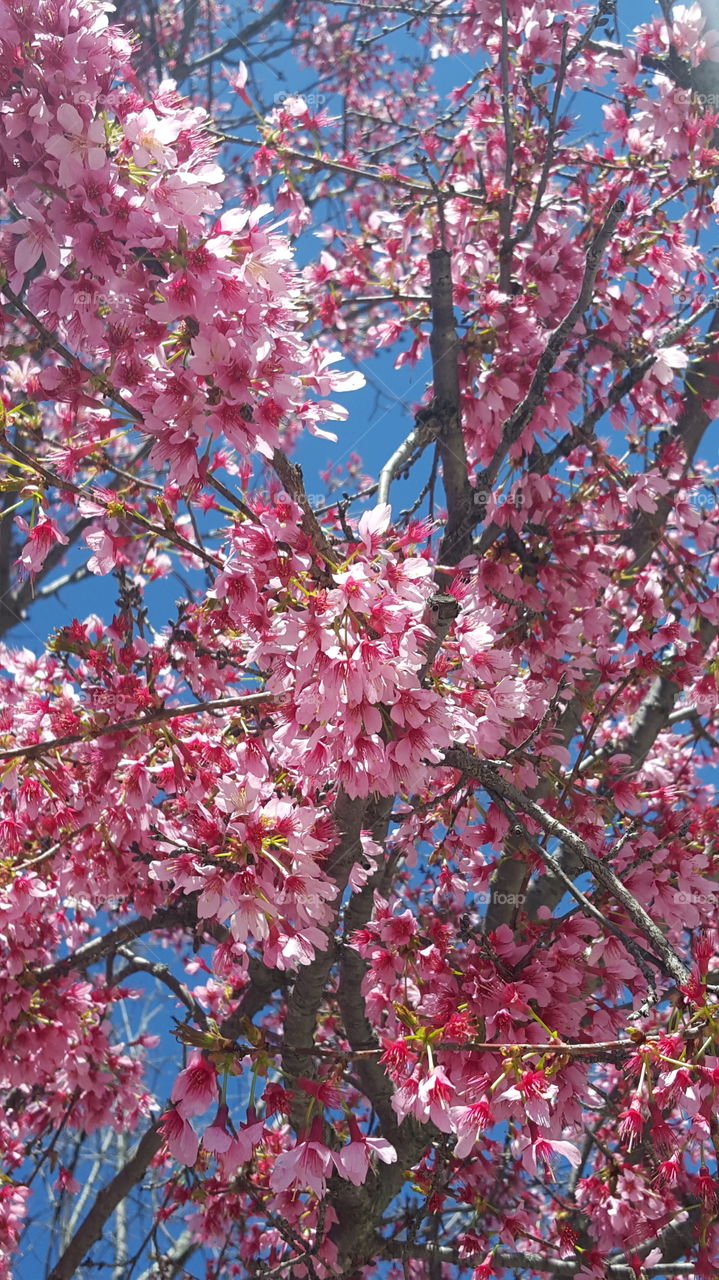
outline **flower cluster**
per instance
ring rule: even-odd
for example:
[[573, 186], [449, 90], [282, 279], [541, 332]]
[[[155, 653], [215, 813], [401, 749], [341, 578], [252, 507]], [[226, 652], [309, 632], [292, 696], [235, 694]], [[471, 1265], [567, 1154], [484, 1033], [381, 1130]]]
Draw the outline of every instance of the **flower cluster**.
[[[296, 434], [300, 423], [321, 434], [324, 419], [346, 417], [346, 409], [311, 397], [362, 385], [361, 375], [335, 372], [330, 366], [337, 357], [298, 336], [303, 317], [298, 280], [287, 241], [265, 221], [273, 208], [233, 209], [212, 220], [222, 202], [218, 187], [223, 178], [206, 115], [164, 84], [149, 103], [119, 82], [129, 73], [130, 46], [92, 2], [73, 5], [6, 5], [0, 9], [5, 90], [0, 111], [0, 174], [14, 215], [0, 235], [0, 249], [12, 295], [21, 295], [40, 326], [55, 333], [74, 361], [54, 353], [34, 382], [35, 401], [69, 403], [73, 408], [72, 441], [60, 436], [61, 457], [68, 457], [70, 475], [79, 449], [95, 446], [107, 429], [102, 400], [127, 427], [139, 426], [152, 440], [151, 462], [181, 486], [197, 485], [208, 464], [200, 455], [207, 444], [221, 439], [244, 455], [258, 449], [266, 458], [279, 446], [285, 426]], [[23, 562], [35, 571], [58, 532], [45, 522], [35, 526]]]

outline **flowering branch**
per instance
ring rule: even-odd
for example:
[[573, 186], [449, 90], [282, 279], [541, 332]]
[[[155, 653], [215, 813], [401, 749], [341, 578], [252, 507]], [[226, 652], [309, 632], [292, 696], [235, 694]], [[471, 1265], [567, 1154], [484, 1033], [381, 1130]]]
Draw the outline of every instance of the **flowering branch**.
[[626, 888], [609, 866], [592, 852], [583, 840], [572, 832], [560, 821], [548, 813], [519, 789], [501, 777], [496, 767], [473, 756], [463, 747], [453, 747], [445, 752], [444, 759], [448, 765], [477, 780], [490, 792], [502, 797], [534, 819], [550, 837], [554, 838], [576, 855], [584, 869], [590, 872], [609, 894], [621, 903], [630, 918], [650, 942], [655, 952], [661, 959], [666, 970], [680, 986], [688, 981], [690, 973], [656, 924]]
[[0, 750], [0, 762], [18, 759], [33, 759], [63, 747], [80, 743], [86, 743], [106, 735], [143, 729], [150, 725], [208, 712], [218, 712], [239, 708], [250, 708], [267, 703], [277, 703], [277, 695], [261, 691], [256, 693], [187, 704], [176, 707], [162, 707], [142, 715], [108, 723], [89, 726], [80, 733], [68, 734], [57, 738], [17, 747]]
[[[555, 1259], [529, 1251], [517, 1251], [498, 1248], [491, 1251], [491, 1261], [498, 1266], [523, 1271], [531, 1271], [563, 1277], [569, 1277], [579, 1274], [583, 1265], [581, 1260]], [[435, 1258], [441, 1263], [466, 1267], [477, 1266], [487, 1260], [487, 1254], [460, 1255], [459, 1251], [446, 1246], [435, 1247], [431, 1245], [398, 1241], [381, 1242], [378, 1246], [386, 1258], [429, 1260]], [[688, 1276], [696, 1274], [692, 1263], [654, 1263], [642, 1267], [642, 1273], [648, 1276]], [[635, 1280], [636, 1272], [631, 1265], [609, 1261], [605, 1264], [605, 1274], [617, 1280]]]
[[613, 236], [626, 208], [625, 202], [619, 198], [612, 205], [587, 249], [584, 273], [577, 298], [565, 317], [551, 334], [537, 364], [528, 392], [507, 420], [503, 428], [501, 440], [490, 463], [477, 477], [476, 489], [478, 493], [490, 492], [495, 482], [502, 462], [513, 445], [518, 441], [544, 396], [550, 374], [567, 340], [592, 300], [596, 280], [604, 253]]

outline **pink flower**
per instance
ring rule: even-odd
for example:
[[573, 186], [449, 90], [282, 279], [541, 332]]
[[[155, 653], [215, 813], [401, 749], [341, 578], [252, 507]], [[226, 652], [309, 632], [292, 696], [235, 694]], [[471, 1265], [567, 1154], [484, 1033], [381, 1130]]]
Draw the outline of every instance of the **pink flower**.
[[14, 252], [14, 266], [18, 275], [14, 283], [15, 288], [21, 285], [24, 276], [42, 256], [48, 271], [56, 271], [60, 263], [60, 252], [47, 221], [34, 212], [12, 223], [11, 233], [20, 236]]
[[681, 1160], [678, 1156], [674, 1156], [659, 1163], [655, 1175], [655, 1184], [660, 1187], [669, 1187], [674, 1186], [678, 1183], [680, 1175], [682, 1171], [682, 1164]]
[[664, 386], [669, 385], [673, 380], [678, 371], [686, 368], [689, 362], [689, 358], [687, 352], [676, 346], [661, 347], [651, 371], [659, 382]]
[[215, 1118], [210, 1126], [205, 1130], [202, 1141], [206, 1151], [218, 1154], [222, 1154], [227, 1151], [233, 1140], [231, 1135], [226, 1128], [228, 1120], [228, 1109], [226, 1105], [220, 1105]]
[[228, 82], [230, 86], [241, 98], [246, 105], [252, 107], [252, 103], [247, 92], [245, 87], [247, 83], [248, 75], [248, 70], [246, 64], [240, 60], [237, 69], [234, 73], [227, 73]]
[[445, 1133], [453, 1133], [453, 1123], [447, 1103], [455, 1092], [454, 1087], [441, 1066], [434, 1068], [425, 1078], [421, 1077], [421, 1068], [417, 1066], [410, 1077], [404, 1080], [395, 1091], [392, 1100], [392, 1105], [401, 1122], [409, 1113], [423, 1124], [429, 1119]]
[[447, 1103], [454, 1094], [455, 1090], [443, 1067], [437, 1065], [425, 1079], [420, 1082], [418, 1092], [420, 1102], [424, 1104], [426, 1115], [442, 1132], [448, 1133], [452, 1132], [452, 1122]]
[[147, 106], [142, 111], [128, 115], [124, 122], [125, 136], [132, 146], [134, 160], [139, 167], [144, 168], [156, 165], [161, 168], [170, 168], [175, 162], [175, 155], [169, 144], [175, 142], [182, 129], [181, 119], [169, 117], [160, 118]]
[[184, 1118], [201, 1114], [217, 1101], [217, 1086], [215, 1069], [199, 1051], [191, 1056], [189, 1064], [178, 1076], [172, 1089], [171, 1098]]
[[62, 1192], [66, 1191], [72, 1194], [76, 1194], [80, 1189], [80, 1184], [65, 1166], [59, 1165], [58, 1174], [55, 1185], [58, 1190]]
[[180, 1163], [191, 1167], [196, 1162], [199, 1146], [199, 1138], [192, 1126], [181, 1114], [177, 1107], [169, 1110], [165, 1115], [160, 1126], [160, 1131], [172, 1156]]
[[358, 534], [367, 552], [372, 555], [382, 546], [382, 536], [389, 526], [391, 515], [391, 507], [387, 504], [382, 504], [363, 514], [359, 521], [358, 528]]
[[463, 1159], [468, 1156], [479, 1139], [480, 1134], [494, 1123], [494, 1118], [487, 1099], [483, 1099], [466, 1107], [458, 1106], [449, 1107], [450, 1115], [457, 1134], [457, 1140], [454, 1150], [454, 1156], [458, 1159]]
[[652, 472], [643, 474], [637, 476], [632, 486], [626, 493], [626, 500], [629, 507], [633, 509], [637, 508], [651, 513], [656, 510], [657, 498], [671, 492], [672, 486], [666, 478], [659, 476]]
[[358, 1186], [365, 1181], [370, 1162], [370, 1156], [374, 1154], [387, 1165], [397, 1161], [397, 1151], [386, 1139], [368, 1137], [362, 1134], [354, 1118], [350, 1116], [349, 1125], [351, 1141], [333, 1156], [339, 1174]]
[[717, 1201], [717, 1184], [706, 1165], [702, 1165], [699, 1170], [697, 1175], [696, 1184], [697, 1192], [704, 1206], [709, 1209], [713, 1209]]
[[48, 139], [46, 149], [59, 160], [59, 176], [61, 185], [70, 187], [82, 178], [85, 168], [95, 171], [100, 170], [106, 162], [105, 131], [102, 121], [98, 119], [86, 125], [76, 107], [69, 103], [62, 103], [57, 110], [57, 122], [63, 132]]
[[322, 1124], [320, 1118], [316, 1116], [308, 1138], [300, 1142], [292, 1149], [282, 1153], [277, 1157], [270, 1178], [270, 1185], [273, 1191], [280, 1192], [293, 1188], [299, 1191], [312, 1190], [320, 1199], [324, 1195], [327, 1178], [335, 1162], [333, 1152], [322, 1142]]
[[640, 1100], [636, 1097], [631, 1100], [629, 1107], [620, 1113], [620, 1118], [619, 1132], [622, 1139], [627, 1145], [630, 1152], [636, 1139], [641, 1135], [645, 1122], [645, 1118]]
[[88, 546], [94, 552], [88, 561], [88, 569], [93, 573], [103, 575], [112, 571], [118, 561], [118, 555], [116, 549], [116, 541], [104, 527], [96, 527], [85, 534], [85, 540]]
[[539, 1137], [535, 1129], [534, 1134], [521, 1134], [517, 1140], [517, 1150], [522, 1153], [522, 1163], [529, 1172], [536, 1175], [540, 1164], [549, 1175], [553, 1178], [552, 1158], [555, 1154], [562, 1156], [568, 1160], [573, 1167], [577, 1167], [582, 1159], [579, 1150], [572, 1142], [551, 1139]]
[[264, 1121], [258, 1121], [254, 1112], [248, 1112], [247, 1122], [239, 1131], [225, 1151], [220, 1153], [218, 1162], [220, 1166], [223, 1177], [232, 1178], [238, 1169], [249, 1161], [252, 1157], [255, 1146], [262, 1141], [264, 1132]]
[[36, 573], [41, 569], [52, 547], [57, 543], [64, 545], [68, 544], [68, 538], [58, 530], [55, 524], [50, 519], [41, 519], [30, 529], [26, 521], [21, 517], [16, 517], [16, 523], [23, 531], [28, 533], [28, 539], [18, 560], [29, 573]]
[[557, 1093], [557, 1087], [548, 1080], [542, 1070], [527, 1070], [517, 1083], [506, 1090], [503, 1095], [504, 1099], [523, 1102], [527, 1116], [533, 1121], [540, 1125], [545, 1126], [549, 1125], [550, 1119], [549, 1102], [555, 1098]]

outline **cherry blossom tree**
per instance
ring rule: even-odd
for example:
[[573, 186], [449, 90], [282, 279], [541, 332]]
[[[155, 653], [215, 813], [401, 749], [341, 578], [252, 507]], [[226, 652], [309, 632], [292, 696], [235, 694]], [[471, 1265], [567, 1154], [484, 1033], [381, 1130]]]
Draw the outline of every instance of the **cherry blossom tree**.
[[[670, 5], [629, 31], [610, 2], [278, 0], [262, 9], [156, 0], [0, 0], [3, 368], [0, 499], [0, 868], [0, 1143], [0, 1275], [160, 1280], [183, 1276], [432, 1279], [503, 1276], [652, 1277], [719, 1274], [717, 814], [711, 768], [718, 758], [719, 512], [709, 438], [717, 403], [718, 272], [712, 256], [719, 197], [719, 13], [715, 4]], [[394, 403], [375, 479], [356, 456], [339, 486], [332, 440], [355, 437], [360, 389], [378, 348], [397, 370], [415, 369], [413, 405]], [[60, 592], [73, 605], [38, 653], [23, 647], [20, 625]], [[331, 462], [322, 499], [298, 462], [309, 435], [325, 438]], [[73, 588], [114, 579], [115, 613], [81, 612]], [[184, 597], [158, 618], [176, 574]]]

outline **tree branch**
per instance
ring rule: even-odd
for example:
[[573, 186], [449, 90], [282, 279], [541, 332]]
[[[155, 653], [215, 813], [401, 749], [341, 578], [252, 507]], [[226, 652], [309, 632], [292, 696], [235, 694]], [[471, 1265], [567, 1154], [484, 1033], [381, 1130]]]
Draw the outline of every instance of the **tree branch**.
[[625, 202], [619, 198], [613, 204], [587, 250], [583, 278], [578, 297], [563, 320], [551, 334], [539, 360], [527, 394], [510, 416], [504, 426], [501, 440], [489, 465], [478, 475], [477, 492], [490, 491], [496, 480], [501, 464], [512, 446], [516, 443], [543, 399], [549, 376], [568, 338], [590, 304], [602, 257], [625, 210]]
[[259, 705], [276, 700], [276, 694], [261, 691], [256, 693], [236, 697], [211, 700], [173, 707], [162, 707], [145, 715], [100, 725], [89, 726], [83, 733], [63, 735], [57, 738], [13, 748], [0, 750], [0, 762], [18, 759], [34, 759], [42, 755], [65, 746], [88, 742], [115, 733], [142, 729], [148, 725], [203, 713]]
[[468, 554], [471, 546], [470, 528], [466, 518], [471, 508], [472, 489], [469, 482], [467, 458], [462, 431], [458, 365], [459, 346], [454, 319], [451, 254], [444, 247], [433, 249], [429, 255], [432, 324], [430, 342], [433, 372], [433, 393], [432, 410], [441, 423], [437, 437], [448, 509], [447, 521], [439, 552], [440, 563], [455, 564]]
[[607, 892], [623, 906], [628, 916], [648, 940], [656, 953], [661, 959], [668, 974], [681, 986], [688, 981], [690, 973], [656, 924], [621, 882], [609, 865], [593, 853], [584, 841], [513, 785], [503, 779], [495, 767], [474, 757], [463, 747], [453, 747], [444, 752], [445, 763], [480, 782], [486, 790], [507, 800], [536, 821], [546, 833], [575, 854], [583, 868], [591, 873]]
[[189, 64], [177, 70], [176, 75], [178, 82], [218, 59], [249, 43], [254, 37], [261, 34], [274, 22], [281, 21], [289, 10], [293, 0], [276, 0], [275, 4], [227, 40], [222, 45], [201, 55]]
[[102, 1236], [105, 1225], [119, 1204], [141, 1180], [151, 1161], [161, 1148], [163, 1140], [159, 1127], [162, 1119], [158, 1118], [143, 1135], [133, 1156], [96, 1197], [92, 1207], [58, 1261], [47, 1276], [47, 1280], [71, 1280], [86, 1255]]
[[152, 932], [188, 926], [197, 923], [194, 899], [187, 897], [175, 906], [159, 908], [151, 917], [139, 917], [118, 926], [103, 936], [93, 939], [77, 948], [73, 953], [36, 972], [35, 976], [38, 983], [49, 982], [74, 970], [81, 972], [115, 952], [124, 945]]
[[[288, 997], [284, 1022], [283, 1041], [286, 1046], [282, 1053], [283, 1067], [290, 1081], [302, 1076], [311, 1077], [315, 1071], [312, 1056], [289, 1047], [310, 1045], [314, 1042], [318, 1013], [324, 997], [330, 973], [336, 958], [336, 946], [334, 935], [339, 919], [342, 894], [347, 884], [351, 869], [361, 852], [360, 834], [363, 826], [368, 803], [364, 798], [352, 799], [341, 788], [334, 807], [334, 817], [339, 833], [339, 839], [326, 864], [326, 871], [338, 888], [333, 925], [327, 931], [327, 945], [325, 950], [317, 953], [311, 963], [300, 967], [291, 992]], [[296, 1128], [302, 1128], [304, 1118], [298, 1106], [292, 1118]]]
[[[426, 1261], [438, 1256], [442, 1263], [470, 1268], [483, 1262], [486, 1255], [478, 1254], [471, 1256], [460, 1255], [459, 1251], [450, 1247], [429, 1245], [400, 1241], [377, 1240], [377, 1255], [402, 1260], [416, 1259]], [[564, 1277], [572, 1277], [582, 1269], [583, 1264], [581, 1260], [549, 1258], [539, 1253], [497, 1249], [492, 1251], [492, 1259], [498, 1266], [523, 1271], [532, 1271]], [[697, 1267], [692, 1263], [655, 1263], [642, 1268], [642, 1274], [650, 1277], [694, 1275]], [[636, 1280], [636, 1271], [629, 1264], [606, 1262], [606, 1275], [615, 1280]]]

